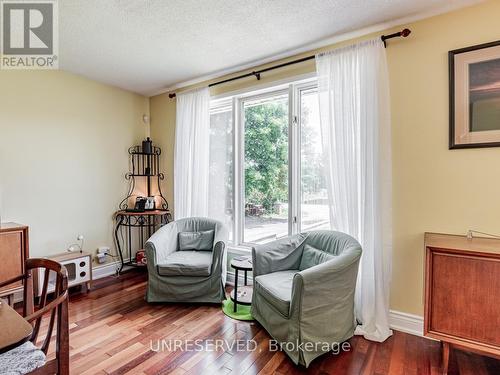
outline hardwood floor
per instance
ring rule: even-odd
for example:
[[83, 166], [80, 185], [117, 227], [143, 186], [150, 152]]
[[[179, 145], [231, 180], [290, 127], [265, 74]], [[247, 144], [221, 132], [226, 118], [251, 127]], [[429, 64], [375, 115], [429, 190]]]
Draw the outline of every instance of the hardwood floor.
[[[356, 336], [350, 340], [351, 350], [337, 355], [326, 354], [314, 361], [308, 369], [295, 366], [284, 353], [269, 350], [269, 336], [258, 323], [236, 321], [224, 316], [219, 305], [163, 304], [147, 304], [144, 299], [146, 276], [143, 272], [134, 270], [117, 278], [109, 277], [95, 281], [91, 293], [73, 292], [70, 298], [70, 318], [71, 374], [184, 374], [277, 374], [288, 375], [305, 373], [310, 374], [439, 374], [440, 346], [438, 342], [398, 332], [383, 343], [375, 343]], [[450, 374], [500, 374], [500, 361], [454, 350], [450, 360]], [[206, 348], [216, 340], [227, 339], [229, 344], [238, 340], [255, 340], [258, 349], [252, 351], [239, 351], [234, 347], [215, 348], [211, 351], [191, 351], [175, 350], [157, 351], [158, 341], [163, 339], [170, 343], [174, 340], [199, 340]]]

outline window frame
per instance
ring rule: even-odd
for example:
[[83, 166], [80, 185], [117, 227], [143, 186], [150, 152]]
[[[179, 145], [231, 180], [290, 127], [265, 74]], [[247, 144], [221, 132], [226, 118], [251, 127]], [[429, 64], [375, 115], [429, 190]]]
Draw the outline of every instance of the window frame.
[[294, 144], [295, 148], [294, 155], [296, 158], [294, 166], [295, 170], [295, 179], [294, 184], [296, 197], [294, 197], [295, 211], [295, 216], [294, 220], [296, 224], [295, 230], [292, 234], [300, 233], [302, 230], [301, 192], [302, 172], [302, 161], [301, 157], [302, 133], [301, 131], [302, 127], [302, 109], [301, 107], [302, 103], [301, 99], [302, 92], [318, 89], [317, 80], [295, 84], [293, 89], [294, 93], [294, 100], [295, 104], [293, 108], [295, 112], [294, 113], [295, 134]]
[[231, 103], [232, 111], [233, 182], [233, 204], [234, 208], [232, 226], [233, 240], [229, 242], [228, 246], [232, 253], [248, 254], [253, 246], [258, 245], [250, 242], [244, 242], [245, 202], [244, 137], [245, 130], [243, 106], [246, 101], [262, 99], [282, 94], [288, 94], [288, 112], [289, 116], [288, 147], [288, 235], [300, 233], [301, 227], [301, 214], [300, 210], [301, 190], [301, 136], [300, 132], [301, 126], [301, 92], [312, 89], [317, 88], [317, 80], [315, 74], [308, 74], [300, 77], [250, 88], [212, 97], [209, 110], [226, 107]]

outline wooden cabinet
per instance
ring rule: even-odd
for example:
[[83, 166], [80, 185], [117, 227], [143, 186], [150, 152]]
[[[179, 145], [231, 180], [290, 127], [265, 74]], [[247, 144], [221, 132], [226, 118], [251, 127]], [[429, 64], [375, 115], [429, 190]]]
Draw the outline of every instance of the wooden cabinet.
[[425, 272], [425, 302], [424, 335], [443, 341], [443, 372], [447, 373], [450, 348], [454, 347], [500, 358], [500, 239], [474, 237], [472, 239], [462, 236], [426, 233], [425, 238], [426, 259]]
[[[23, 274], [25, 261], [29, 256], [28, 226], [14, 223], [2, 223], [0, 226], [0, 282], [2, 282]], [[0, 296], [10, 296], [15, 292], [22, 291], [22, 285], [21, 281], [17, 284], [12, 284], [3, 288], [0, 288]]]

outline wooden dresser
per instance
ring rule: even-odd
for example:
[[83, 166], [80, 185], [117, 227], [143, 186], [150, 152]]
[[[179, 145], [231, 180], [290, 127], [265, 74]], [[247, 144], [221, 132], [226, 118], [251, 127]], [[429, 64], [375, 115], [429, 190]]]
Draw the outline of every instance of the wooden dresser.
[[500, 239], [476, 237], [469, 239], [465, 236], [425, 233], [426, 260], [425, 265], [425, 302], [424, 335], [443, 341], [442, 363], [443, 372], [447, 373], [451, 347], [500, 358]]
[[[28, 227], [24, 225], [13, 223], [2, 223], [0, 226], [0, 282], [2, 282], [23, 274], [25, 261], [29, 256], [29, 250]], [[9, 304], [11, 301], [11, 297], [15, 292], [22, 291], [23, 288], [21, 280], [18, 284], [13, 284], [0, 289], [0, 297], [5, 296], [9, 296]]]

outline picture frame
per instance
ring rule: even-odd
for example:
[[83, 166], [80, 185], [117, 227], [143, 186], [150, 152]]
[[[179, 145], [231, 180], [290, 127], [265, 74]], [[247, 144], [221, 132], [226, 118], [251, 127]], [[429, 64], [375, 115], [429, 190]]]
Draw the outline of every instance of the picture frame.
[[492, 42], [454, 50], [448, 52], [449, 66], [449, 149], [489, 147], [500, 147], [500, 40]]

